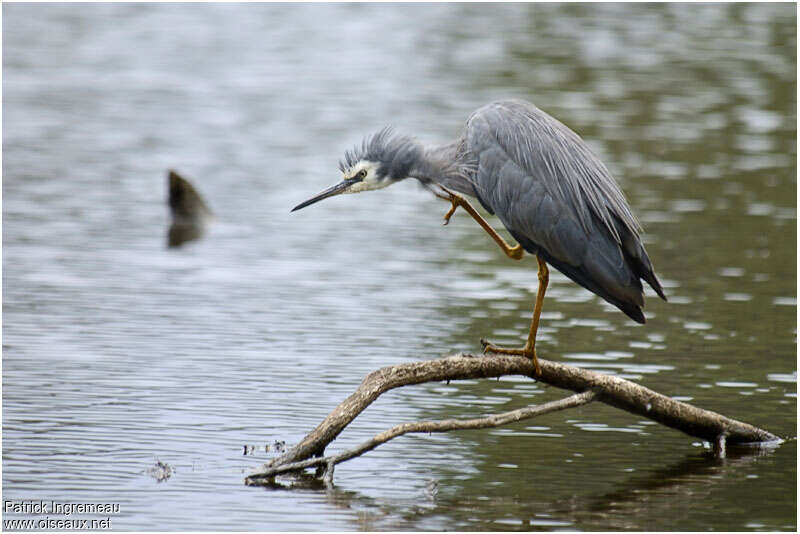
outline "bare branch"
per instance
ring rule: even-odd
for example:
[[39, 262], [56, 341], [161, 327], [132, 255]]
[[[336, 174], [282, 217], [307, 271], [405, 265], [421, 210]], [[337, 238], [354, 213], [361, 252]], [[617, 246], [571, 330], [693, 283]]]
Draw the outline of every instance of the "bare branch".
[[587, 404], [596, 398], [596, 393], [591, 390], [555, 401], [479, 418], [461, 420], [451, 419], [436, 421], [426, 421], [400, 424], [376, 435], [355, 448], [346, 450], [336, 455], [323, 457], [318, 457], [308, 460], [278, 465], [247, 477], [247, 484], [258, 484], [258, 481], [271, 478], [279, 474], [302, 470], [310, 467], [326, 465], [324, 478], [326, 483], [332, 482], [333, 466], [361, 455], [393, 439], [409, 433], [427, 433], [469, 429], [492, 428], [550, 413]]
[[[475, 356], [462, 354], [439, 359], [386, 367], [369, 374], [362, 382], [356, 391], [335, 408], [320, 424], [292, 449], [266, 463], [265, 471], [248, 476], [247, 483], [255, 483], [280, 472], [293, 471], [326, 463], [339, 456], [322, 458], [325, 447], [336, 438], [353, 419], [386, 391], [403, 386], [430, 382], [495, 377], [507, 375], [524, 375], [556, 387], [581, 393], [593, 391], [591, 398], [644, 417], [715, 444], [722, 434], [728, 446], [781, 441], [778, 437], [757, 427], [675, 400], [628, 380], [561, 363], [540, 359], [541, 375], [535, 376], [532, 360], [516, 356]], [[516, 411], [480, 419], [414, 423], [398, 425], [367, 442], [354, 450], [361, 454], [398, 435], [414, 431], [428, 432], [480, 427], [446, 427], [480, 421], [484, 423], [500, 421], [512, 422], [505, 417], [514, 417]], [[332, 477], [333, 465], [353, 456], [328, 464], [328, 478]], [[573, 396], [559, 402], [577, 398]]]

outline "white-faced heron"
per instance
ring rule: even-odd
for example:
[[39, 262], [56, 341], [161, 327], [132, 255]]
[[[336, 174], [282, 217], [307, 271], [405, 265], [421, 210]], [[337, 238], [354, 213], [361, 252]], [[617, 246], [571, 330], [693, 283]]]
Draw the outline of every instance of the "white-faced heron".
[[[642, 280], [646, 281], [662, 299], [667, 300], [640, 238], [641, 227], [632, 213], [622, 192], [608, 170], [576, 133], [530, 103], [520, 100], [506, 100], [491, 103], [475, 111], [469, 118], [460, 138], [444, 146], [426, 147], [409, 137], [396, 134], [387, 128], [364, 140], [361, 146], [347, 152], [340, 164], [343, 181], [295, 207], [294, 211], [334, 195], [379, 189], [407, 178], [415, 178], [452, 205], [445, 217], [445, 225], [457, 208], [462, 207], [484, 228], [510, 258], [521, 259], [524, 250], [537, 257], [539, 286], [527, 342], [521, 350], [500, 347], [481, 339], [485, 352], [528, 356], [534, 361], [536, 373], [540, 374], [535, 348], [536, 334], [549, 276], [547, 262], [577, 283], [617, 307], [637, 323], [645, 323]], [[511, 247], [459, 193], [475, 197], [488, 212], [497, 216], [519, 245]]]

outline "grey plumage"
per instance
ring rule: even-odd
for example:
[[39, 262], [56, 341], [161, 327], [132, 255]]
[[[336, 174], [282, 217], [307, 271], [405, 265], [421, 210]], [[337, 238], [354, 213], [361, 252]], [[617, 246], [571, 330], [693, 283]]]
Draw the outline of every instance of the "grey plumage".
[[645, 279], [662, 299], [667, 300], [639, 236], [641, 228], [631, 211], [623, 194], [605, 166], [591, 151], [578, 135], [561, 123], [526, 101], [511, 100], [492, 103], [474, 112], [468, 121], [464, 132], [461, 158], [477, 164], [477, 172], [471, 177], [475, 195], [487, 210], [497, 215], [512, 235], [530, 253], [537, 254], [574, 281], [612, 303], [637, 322], [645, 322], [641, 308], [644, 304], [641, 279]]
[[407, 177], [412, 164], [422, 160], [423, 147], [417, 142], [409, 137], [396, 134], [392, 128], [388, 126], [378, 132], [364, 139], [361, 145], [345, 152], [344, 158], [339, 162], [339, 168], [343, 172], [352, 167], [358, 162], [362, 160], [381, 162], [381, 167], [383, 174], [390, 174], [398, 179]]
[[378, 163], [378, 177], [396, 181], [413, 176], [424, 183], [438, 183], [465, 194], [474, 195], [471, 180], [475, 169], [465, 160], [457, 156], [456, 144], [439, 147], [425, 147], [412, 137], [396, 133], [391, 127], [386, 127], [378, 132], [365, 138], [361, 145], [345, 152], [344, 158], [339, 162], [339, 169], [345, 173], [360, 161], [370, 161]]
[[[295, 210], [338, 193], [383, 187], [394, 181], [412, 177], [427, 185], [438, 184], [457, 192], [476, 197], [486, 210], [498, 216], [511, 235], [530, 253], [538, 255], [574, 281], [616, 306], [637, 322], [644, 323], [642, 279], [646, 281], [662, 299], [666, 299], [640, 238], [641, 226], [633, 215], [624, 196], [608, 170], [576, 133], [532, 104], [521, 100], [506, 100], [491, 103], [477, 110], [469, 117], [461, 137], [451, 143], [436, 147], [425, 147], [410, 137], [399, 135], [387, 128], [368, 138], [361, 145], [346, 153], [339, 166], [346, 178], [344, 182], [297, 206]], [[362, 161], [378, 165], [374, 177], [365, 172]], [[364, 180], [363, 187], [355, 185]]]

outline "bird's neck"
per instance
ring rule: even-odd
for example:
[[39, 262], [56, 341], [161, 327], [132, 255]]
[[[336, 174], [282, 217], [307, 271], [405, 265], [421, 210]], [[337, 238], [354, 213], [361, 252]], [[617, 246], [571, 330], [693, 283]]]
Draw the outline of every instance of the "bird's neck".
[[443, 145], [430, 147], [425, 147], [422, 152], [422, 156], [410, 171], [410, 176], [416, 178], [425, 183], [436, 183], [462, 193], [473, 195], [474, 191], [469, 180], [469, 166], [462, 156], [459, 141]]

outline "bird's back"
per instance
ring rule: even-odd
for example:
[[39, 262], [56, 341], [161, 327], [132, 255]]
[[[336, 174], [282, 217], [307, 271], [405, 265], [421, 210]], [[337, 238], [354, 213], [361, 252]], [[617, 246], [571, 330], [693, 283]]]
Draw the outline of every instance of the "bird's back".
[[641, 278], [647, 281], [660, 297], [666, 299], [639, 236], [641, 228], [633, 215], [623, 194], [607, 169], [577, 134], [530, 103], [518, 100], [493, 102], [479, 109], [469, 118], [459, 150], [461, 158], [472, 169], [471, 180], [475, 195], [487, 210], [497, 215], [512, 235], [528, 252], [537, 254], [573, 280], [616, 306], [637, 322], [644, 322]]

